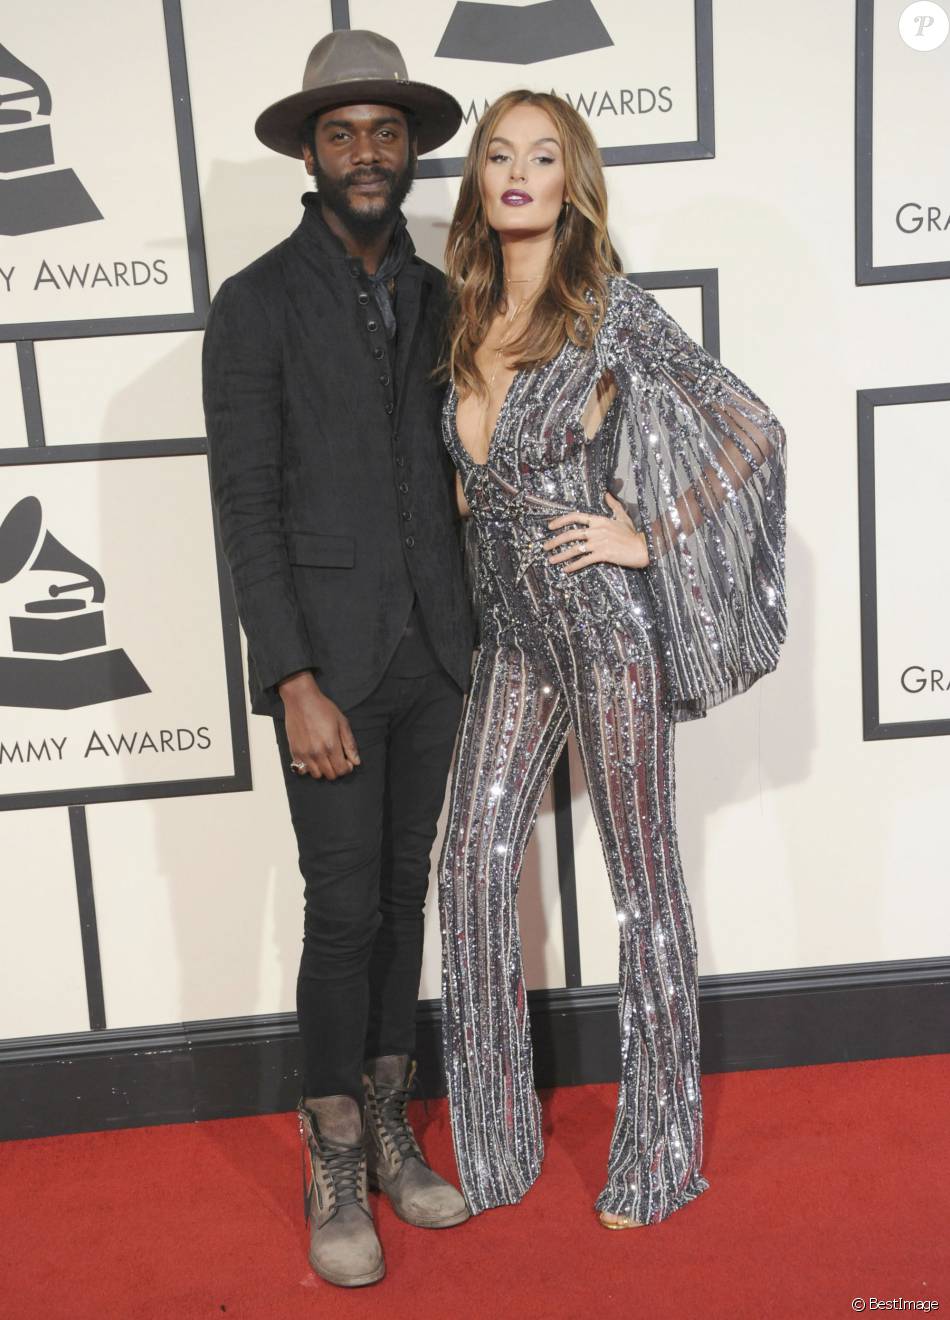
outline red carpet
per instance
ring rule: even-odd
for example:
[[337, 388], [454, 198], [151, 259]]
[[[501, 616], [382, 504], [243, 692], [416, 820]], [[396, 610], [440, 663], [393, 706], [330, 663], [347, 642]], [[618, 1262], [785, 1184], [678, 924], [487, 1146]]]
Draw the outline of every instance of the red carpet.
[[[286, 1115], [15, 1142], [0, 1147], [0, 1315], [11, 1320], [190, 1320], [194, 1317], [271, 1320], [293, 1317], [470, 1318], [495, 1315], [527, 1320], [593, 1316], [812, 1320], [852, 1315], [852, 1298], [926, 1299], [950, 1314], [950, 1055], [705, 1076], [708, 1191], [660, 1226], [610, 1233], [599, 1227], [590, 1207], [601, 1183], [611, 1127], [614, 1087], [567, 1088], [545, 1097], [547, 1155], [542, 1178], [520, 1206], [489, 1212], [456, 1229], [433, 1233], [406, 1227], [373, 1197], [388, 1267], [387, 1279], [372, 1288], [344, 1292], [318, 1281], [307, 1267], [295, 1117]], [[445, 1102], [416, 1109], [417, 1129], [436, 1168], [450, 1174], [452, 1161]]]

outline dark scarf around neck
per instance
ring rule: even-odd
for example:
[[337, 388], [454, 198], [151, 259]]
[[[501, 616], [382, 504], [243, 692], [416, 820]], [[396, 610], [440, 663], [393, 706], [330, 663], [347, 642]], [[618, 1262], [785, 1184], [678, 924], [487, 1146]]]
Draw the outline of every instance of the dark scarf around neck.
[[[388, 339], [393, 340], [396, 334], [396, 320], [392, 297], [388, 287], [389, 283], [395, 280], [407, 262], [415, 253], [415, 247], [409, 235], [405, 216], [400, 211], [395, 222], [389, 246], [377, 271], [371, 275], [362, 269], [372, 288]], [[331, 230], [323, 216], [318, 192], [310, 192], [301, 197], [309, 223], [316, 223], [324, 237], [323, 242], [329, 241], [339, 249], [341, 255], [348, 256], [345, 246], [337, 235]]]
[[396, 334], [396, 318], [392, 299], [389, 289], [389, 282], [394, 281], [406, 263], [414, 254], [415, 249], [408, 232], [405, 216], [401, 212], [397, 219], [389, 247], [376, 273], [368, 276], [383, 322], [388, 339], [393, 340]]

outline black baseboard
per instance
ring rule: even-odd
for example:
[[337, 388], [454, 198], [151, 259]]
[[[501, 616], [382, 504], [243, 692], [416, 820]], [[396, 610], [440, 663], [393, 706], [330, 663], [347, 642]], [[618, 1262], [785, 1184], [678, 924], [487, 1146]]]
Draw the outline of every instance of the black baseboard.
[[[287, 1111], [298, 1097], [299, 1042], [294, 1015], [283, 1014], [13, 1040], [0, 1045], [0, 1138], [6, 1139]], [[950, 1052], [950, 957], [706, 977], [699, 984], [703, 1072], [717, 1072]], [[529, 996], [538, 1086], [543, 1087], [614, 1081], [618, 1075], [618, 1046], [615, 987], [605, 986], [534, 992]], [[419, 1005], [418, 1052], [422, 1094], [442, 1094], [439, 1004], [432, 1000]]]

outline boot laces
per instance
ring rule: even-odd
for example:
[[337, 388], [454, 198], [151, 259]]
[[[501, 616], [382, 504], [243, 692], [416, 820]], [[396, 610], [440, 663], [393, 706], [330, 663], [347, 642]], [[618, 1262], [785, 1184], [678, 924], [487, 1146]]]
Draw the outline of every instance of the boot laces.
[[363, 1155], [362, 1146], [336, 1141], [321, 1135], [319, 1146], [321, 1156], [328, 1172], [330, 1184], [331, 1213], [348, 1204], [360, 1204], [359, 1189], [361, 1166]]
[[415, 1157], [425, 1162], [408, 1120], [407, 1108], [412, 1089], [411, 1085], [379, 1087], [375, 1094], [381, 1129], [403, 1160]]

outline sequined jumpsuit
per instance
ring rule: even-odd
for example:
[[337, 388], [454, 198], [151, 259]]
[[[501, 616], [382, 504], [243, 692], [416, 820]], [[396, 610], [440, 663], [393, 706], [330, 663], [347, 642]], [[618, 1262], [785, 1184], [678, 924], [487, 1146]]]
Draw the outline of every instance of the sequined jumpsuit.
[[[472, 515], [469, 536], [481, 640], [457, 749], [439, 877], [443, 957], [443, 1039], [454, 1143], [462, 1189], [473, 1212], [520, 1200], [539, 1173], [543, 1150], [517, 914], [518, 884], [524, 851], [548, 780], [570, 730], [576, 737], [610, 881], [619, 926], [620, 1083], [606, 1182], [595, 1207], [645, 1223], [659, 1222], [703, 1191], [696, 937], [678, 849], [674, 797], [673, 734], [676, 720], [696, 718], [774, 668], [785, 633], [784, 548], [784, 431], [765, 403], [688, 336], [650, 294], [620, 276], [610, 281], [608, 307], [591, 349], [568, 344], [546, 366], [516, 373], [497, 419], [485, 465], [476, 464], [464, 449], [456, 425], [457, 392], [449, 387], [443, 427]], [[650, 547], [650, 566], [639, 571], [601, 563], [568, 575], [543, 552], [550, 518], [574, 510], [609, 514], [604, 491], [619, 493]], [[608, 372], [618, 390], [594, 436], [588, 439], [580, 420], [597, 384]]]

